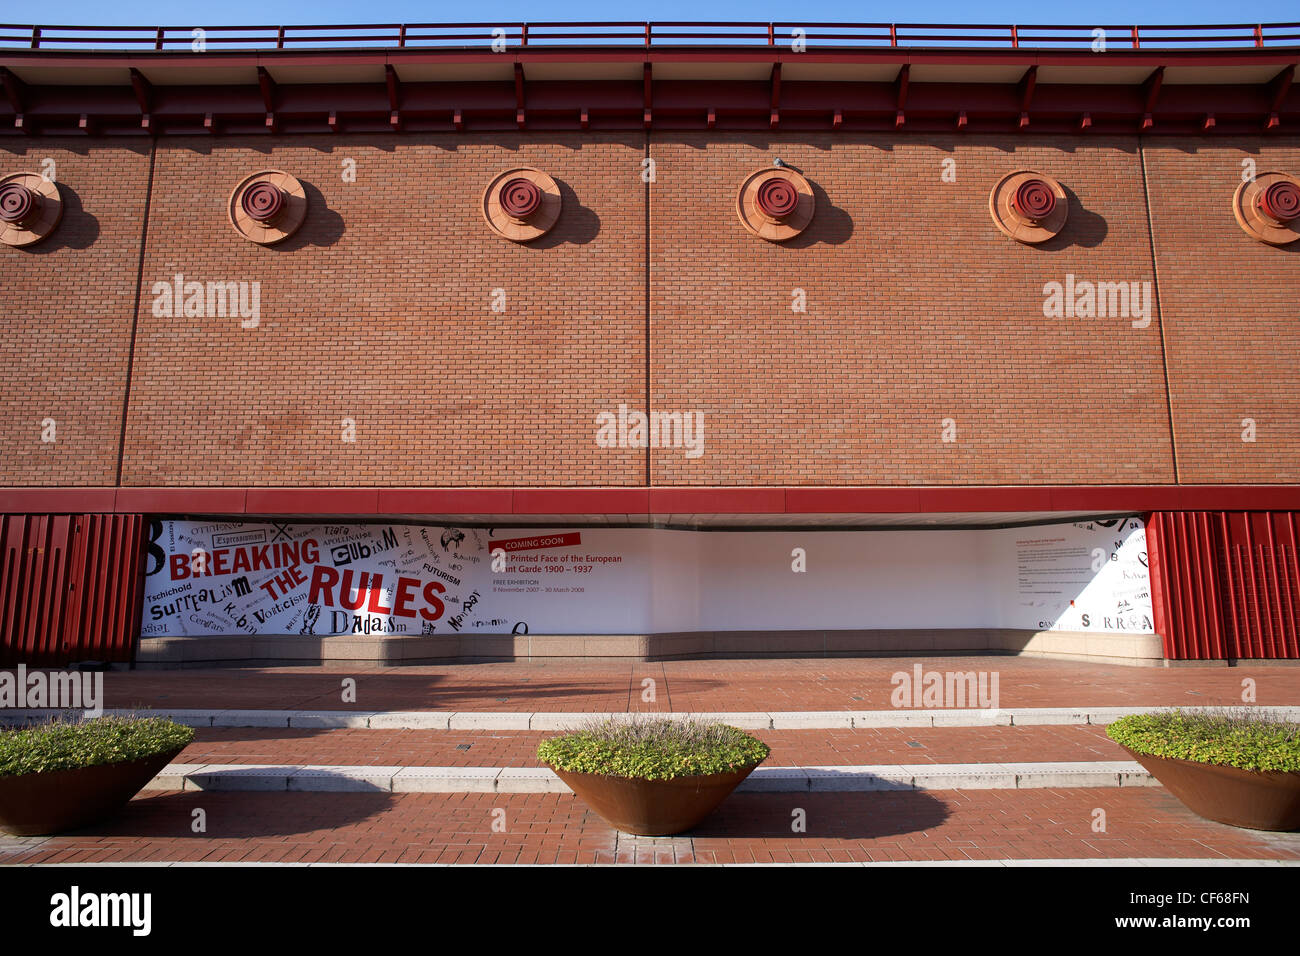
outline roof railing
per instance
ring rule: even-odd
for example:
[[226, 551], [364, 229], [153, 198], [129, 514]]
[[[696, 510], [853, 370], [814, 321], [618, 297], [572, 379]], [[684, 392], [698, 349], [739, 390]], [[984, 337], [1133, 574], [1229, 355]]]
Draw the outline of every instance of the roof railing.
[[1081, 49], [1268, 49], [1300, 46], [1300, 22], [1259, 24], [1161, 25], [1001, 25], [957, 24], [700, 21], [579, 21], [575, 22], [500, 22], [332, 25], [231, 26], [72, 26], [0, 24], [0, 50], [143, 53], [306, 51], [316, 49], [455, 49], [492, 50], [549, 47], [615, 48], [731, 47], [871, 49], [886, 48]]

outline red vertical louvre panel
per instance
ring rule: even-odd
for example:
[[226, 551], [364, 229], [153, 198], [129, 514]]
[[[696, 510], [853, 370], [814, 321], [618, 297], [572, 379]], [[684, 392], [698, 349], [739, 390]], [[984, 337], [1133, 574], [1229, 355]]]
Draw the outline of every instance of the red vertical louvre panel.
[[1244, 516], [1244, 553], [1251, 593], [1248, 607], [1250, 616], [1247, 621], [1247, 631], [1248, 643], [1242, 653], [1233, 656], [1263, 658], [1270, 657], [1274, 642], [1272, 621], [1267, 613], [1268, 605], [1264, 581], [1261, 556], [1258, 552], [1256, 532], [1253, 512]]
[[1166, 656], [1175, 659], [1300, 659], [1300, 558], [1297, 554], [1296, 514], [1289, 512], [1187, 512], [1151, 514], [1149, 524], [1153, 603], [1158, 631], [1163, 635]]
[[141, 591], [141, 537], [143, 522], [140, 515], [13, 515], [0, 518], [0, 664], [24, 663], [50, 666], [91, 659], [123, 662], [130, 661], [138, 626]]
[[1221, 612], [1226, 621], [1224, 638], [1226, 646], [1230, 648], [1238, 645], [1242, 638], [1238, 596], [1238, 584], [1239, 576], [1236, 563], [1232, 558], [1229, 529], [1229, 518], [1227, 512], [1220, 512], [1216, 516], [1219, 524], [1217, 550], [1222, 570], [1220, 585], [1221, 595]]
[[77, 515], [69, 579], [67, 625], [64, 632], [65, 645], [74, 660], [92, 659], [119, 662], [130, 662], [140, 617], [142, 541], [143, 519], [138, 515]]
[[1174, 517], [1177, 533], [1177, 553], [1182, 567], [1186, 569], [1186, 587], [1180, 590], [1177, 596], [1180, 600], [1180, 615], [1184, 634], [1186, 654], [1193, 659], [1204, 659], [1209, 656], [1203, 633], [1203, 617], [1197, 604], [1203, 584], [1200, 564], [1196, 559], [1187, 513], [1179, 512]]
[[67, 566], [69, 523], [63, 516], [29, 515], [12, 515], [3, 517], [3, 561], [0, 565], [0, 638], [0, 661], [6, 664], [21, 662], [49, 663], [57, 661], [63, 612], [62, 588]]
[[1226, 653], [1224, 598], [1220, 587], [1221, 575], [1217, 553], [1214, 515], [1203, 512], [1158, 512], [1150, 515], [1148, 521], [1148, 551], [1156, 629], [1161, 635], [1167, 659], [1222, 659]]
[[1265, 573], [1272, 587], [1266, 596], [1272, 600], [1269, 614], [1270, 624], [1276, 617], [1278, 639], [1274, 651], [1280, 650], [1285, 644], [1286, 626], [1285, 613], [1278, 581], [1277, 545], [1272, 514], [1264, 513], [1263, 518], [1265, 537], [1266, 560]]
[[1217, 549], [1214, 534], [1214, 525], [1210, 512], [1196, 512], [1193, 517], [1197, 528], [1197, 551], [1203, 571], [1205, 583], [1202, 593], [1205, 603], [1203, 609], [1208, 641], [1207, 656], [1213, 659], [1221, 659], [1226, 653], [1226, 642], [1221, 599], [1222, 585], [1217, 559]]
[[1284, 563], [1282, 587], [1288, 597], [1290, 614], [1290, 622], [1295, 656], [1300, 657], [1300, 541], [1297, 537], [1295, 514], [1290, 511], [1281, 516], [1280, 525], [1284, 537], [1283, 554], [1286, 559]]
[[1168, 599], [1171, 592], [1171, 585], [1166, 564], [1162, 559], [1165, 537], [1165, 513], [1157, 512], [1145, 515], [1148, 562], [1155, 631], [1161, 636], [1163, 653], [1166, 659], [1179, 659], [1174, 646], [1172, 612]]

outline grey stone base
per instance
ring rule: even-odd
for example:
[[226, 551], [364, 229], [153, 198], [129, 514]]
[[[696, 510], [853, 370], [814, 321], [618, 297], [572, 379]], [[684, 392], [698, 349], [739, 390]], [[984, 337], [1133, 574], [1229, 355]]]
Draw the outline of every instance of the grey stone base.
[[1004, 654], [1144, 666], [1165, 666], [1159, 636], [991, 629], [917, 630], [743, 631], [618, 635], [502, 635], [354, 636], [306, 637], [289, 635], [141, 638], [136, 660], [138, 667], [174, 667], [252, 664], [265, 665], [300, 664], [354, 666], [526, 660], [541, 658], [615, 658], [633, 661], [726, 658], [913, 656]]

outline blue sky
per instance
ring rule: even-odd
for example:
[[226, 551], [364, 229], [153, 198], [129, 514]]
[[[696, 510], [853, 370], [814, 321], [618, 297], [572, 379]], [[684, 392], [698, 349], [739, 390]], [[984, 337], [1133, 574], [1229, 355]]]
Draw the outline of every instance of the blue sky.
[[1030, 23], [1102, 24], [1159, 23], [1239, 23], [1300, 21], [1299, 0], [1262, 0], [1241, 5], [1205, 0], [1150, 0], [1137, 4], [1121, 0], [1065, 0], [1047, 5], [1038, 0], [1000, 0], [977, 4], [955, 0], [907, 0], [890, 4], [851, 3], [846, 0], [801, 0], [796, 5], [784, 0], [654, 0], [650, 2], [615, 4], [593, 0], [552, 0], [543, 3], [506, 0], [468, 4], [433, 4], [405, 0], [359, 3], [355, 0], [224, 0], [220, 4], [179, 2], [167, 0], [43, 0], [18, 12], [14, 3], [1, 17], [45, 24], [108, 25], [199, 25], [394, 22], [593, 20], [747, 20], [873, 22]]

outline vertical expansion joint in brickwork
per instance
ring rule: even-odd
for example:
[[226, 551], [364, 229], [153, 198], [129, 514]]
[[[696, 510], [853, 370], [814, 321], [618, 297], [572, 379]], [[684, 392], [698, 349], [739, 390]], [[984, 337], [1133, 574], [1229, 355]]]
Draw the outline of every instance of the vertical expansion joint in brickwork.
[[1160, 347], [1169, 430], [1174, 483], [1180, 483], [1177, 437], [1172, 398], [1165, 324], [1161, 306], [1159, 269], [1154, 232], [1154, 222], [1144, 144], [1140, 135], [1136, 139], [1143, 185], [1143, 195], [1148, 227], [1148, 238], [1153, 278], [1152, 284], [1154, 313], [1160, 336]]
[[[642, 177], [644, 182], [644, 220], [643, 224], [644, 244], [644, 305], [645, 335], [644, 339], [645, 355], [645, 401], [646, 415], [650, 416], [652, 396], [652, 364], [651, 341], [652, 330], [651, 309], [652, 296], [651, 283], [651, 186], [654, 175], [647, 175]], [[651, 143], [650, 132], [647, 127], [644, 134], [644, 156], [643, 169], [648, 167], [652, 169]], [[647, 443], [645, 471], [645, 485], [649, 486], [653, 483], [651, 449]]]
[[139, 243], [138, 265], [127, 360], [127, 364], [120, 417], [121, 421], [116, 468], [115, 485], [121, 487], [122, 481], [131, 389], [134, 367], [135, 350], [144, 281], [145, 258], [148, 242], [148, 226], [151, 210], [156, 155], [158, 139], [153, 137], [150, 146], [149, 161]]

